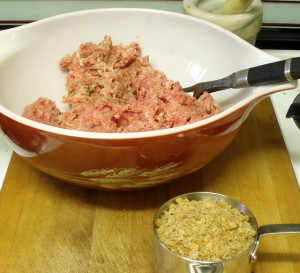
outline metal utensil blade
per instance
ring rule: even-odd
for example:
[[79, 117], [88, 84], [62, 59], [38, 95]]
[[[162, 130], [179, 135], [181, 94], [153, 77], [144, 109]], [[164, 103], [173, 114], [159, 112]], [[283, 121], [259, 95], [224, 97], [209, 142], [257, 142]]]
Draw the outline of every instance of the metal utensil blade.
[[183, 88], [183, 91], [187, 93], [192, 92], [194, 92], [193, 96], [197, 98], [197, 99], [206, 91], [210, 93], [222, 90], [231, 88], [232, 87], [232, 83], [231, 76], [227, 76], [227, 77], [217, 80], [204, 82], [198, 83], [193, 86], [185, 88]]

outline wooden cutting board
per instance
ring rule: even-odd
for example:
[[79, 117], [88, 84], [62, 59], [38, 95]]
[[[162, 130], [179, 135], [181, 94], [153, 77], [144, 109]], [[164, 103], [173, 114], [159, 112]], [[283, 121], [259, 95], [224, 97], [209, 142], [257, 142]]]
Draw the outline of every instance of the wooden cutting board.
[[[0, 273], [92, 273], [96, 272], [135, 273], [154, 273], [152, 267], [152, 222], [155, 212], [165, 201], [177, 195], [193, 191], [210, 191], [225, 194], [240, 200], [254, 213], [260, 225], [279, 223], [300, 223], [300, 193], [274, 112], [270, 100], [266, 99], [258, 104], [251, 114], [240, 134], [235, 140], [218, 158], [202, 169], [170, 184], [154, 188], [131, 192], [108, 192], [85, 189], [62, 182], [38, 171], [17, 155], [13, 155], [0, 196]], [[270, 235], [262, 237], [257, 260], [254, 268], [256, 273], [300, 273], [300, 234], [289, 235]]]

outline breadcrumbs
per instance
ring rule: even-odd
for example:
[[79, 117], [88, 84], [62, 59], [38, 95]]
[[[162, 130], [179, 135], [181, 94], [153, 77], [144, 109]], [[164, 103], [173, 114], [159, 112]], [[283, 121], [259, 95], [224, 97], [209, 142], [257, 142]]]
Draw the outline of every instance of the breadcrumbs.
[[249, 221], [249, 216], [243, 214], [237, 209], [232, 207], [226, 202], [222, 200], [218, 202], [208, 199], [201, 201], [178, 198], [174, 204], [170, 205], [169, 209], [164, 211], [164, 213], [160, 219], [157, 219], [156, 226], [156, 232], [162, 243], [172, 251], [184, 257], [195, 260], [208, 261], [216, 261], [230, 259], [240, 254], [247, 249], [253, 243], [256, 233]]

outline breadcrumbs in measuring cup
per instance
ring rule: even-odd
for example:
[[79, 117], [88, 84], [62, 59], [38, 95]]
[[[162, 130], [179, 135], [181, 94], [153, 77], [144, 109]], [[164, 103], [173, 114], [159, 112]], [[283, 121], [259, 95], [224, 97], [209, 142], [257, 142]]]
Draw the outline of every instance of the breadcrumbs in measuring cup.
[[249, 221], [249, 216], [243, 214], [237, 209], [232, 207], [226, 202], [222, 200], [218, 202], [209, 199], [205, 199], [201, 201], [177, 198], [175, 203], [170, 206], [156, 222], [156, 232], [159, 239], [165, 246], [178, 255], [195, 260], [206, 261], [216, 261], [230, 259], [240, 254], [249, 248], [254, 241], [256, 233]]

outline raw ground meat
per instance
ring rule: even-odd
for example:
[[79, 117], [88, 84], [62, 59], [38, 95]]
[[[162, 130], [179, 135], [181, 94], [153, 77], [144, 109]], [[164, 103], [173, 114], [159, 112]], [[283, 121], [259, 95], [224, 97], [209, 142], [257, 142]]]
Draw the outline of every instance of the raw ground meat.
[[61, 112], [51, 100], [41, 97], [34, 103], [26, 107], [23, 114], [26, 118], [49, 125], [75, 130], [98, 132], [132, 132], [149, 131], [170, 128], [201, 120], [221, 112], [222, 110], [209, 93], [206, 93], [198, 100], [183, 92], [180, 83], [167, 79], [165, 74], [151, 66], [148, 56], [141, 58], [141, 50], [138, 43], [133, 42], [125, 47], [121, 44], [113, 45], [110, 37], [106, 35], [100, 45], [90, 42], [80, 45], [78, 51], [67, 55], [60, 61], [60, 69], [68, 71], [66, 79], [67, 96], [63, 97], [62, 101], [71, 107], [67, 112]]

